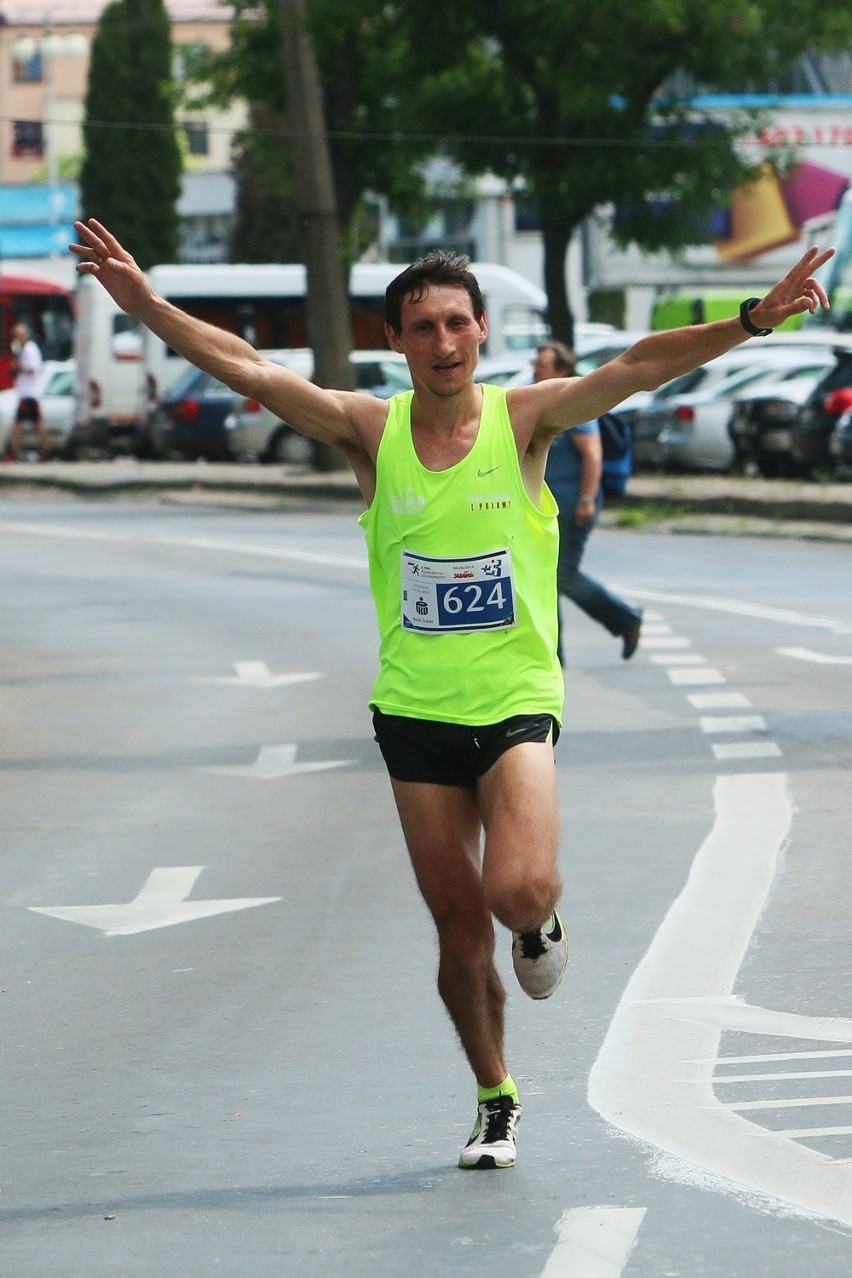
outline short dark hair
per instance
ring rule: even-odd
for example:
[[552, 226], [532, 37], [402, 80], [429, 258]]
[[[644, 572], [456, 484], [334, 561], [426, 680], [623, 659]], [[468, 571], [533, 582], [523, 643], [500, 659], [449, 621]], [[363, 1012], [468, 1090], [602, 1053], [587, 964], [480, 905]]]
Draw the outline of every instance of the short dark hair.
[[573, 376], [576, 368], [576, 357], [573, 351], [565, 344], [556, 340], [549, 340], [538, 345], [537, 350], [538, 355], [548, 351], [554, 354], [554, 367], [565, 372], [569, 376]]
[[465, 290], [470, 298], [475, 319], [479, 322], [484, 312], [484, 303], [478, 281], [470, 269], [470, 260], [466, 256], [435, 249], [418, 259], [394, 278], [386, 289], [385, 300], [385, 321], [396, 334], [401, 331], [401, 316], [403, 303], [410, 298], [414, 301], [421, 301], [432, 284], [457, 287]]

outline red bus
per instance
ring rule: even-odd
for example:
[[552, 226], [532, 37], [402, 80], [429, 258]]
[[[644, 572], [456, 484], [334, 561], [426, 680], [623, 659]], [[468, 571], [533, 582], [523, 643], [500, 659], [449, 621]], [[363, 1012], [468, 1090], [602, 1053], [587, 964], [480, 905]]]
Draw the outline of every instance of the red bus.
[[15, 358], [11, 350], [11, 330], [17, 321], [26, 321], [38, 345], [45, 360], [65, 360], [72, 357], [74, 324], [73, 294], [69, 289], [56, 282], [35, 277], [7, 274], [0, 270], [0, 391], [13, 386], [13, 371]]

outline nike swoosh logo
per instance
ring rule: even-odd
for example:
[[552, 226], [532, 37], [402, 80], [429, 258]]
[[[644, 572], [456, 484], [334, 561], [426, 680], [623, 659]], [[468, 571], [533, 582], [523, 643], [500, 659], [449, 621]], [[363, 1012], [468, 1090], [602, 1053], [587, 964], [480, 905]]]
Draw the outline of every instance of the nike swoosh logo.
[[478, 469], [477, 472], [478, 477], [483, 478], [493, 473], [501, 467], [499, 465], [494, 467], [486, 470]]

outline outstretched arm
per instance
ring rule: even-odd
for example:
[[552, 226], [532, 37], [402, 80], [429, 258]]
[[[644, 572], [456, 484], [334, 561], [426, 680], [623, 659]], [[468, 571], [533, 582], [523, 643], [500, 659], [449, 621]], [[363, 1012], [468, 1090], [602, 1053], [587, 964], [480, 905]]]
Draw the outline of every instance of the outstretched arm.
[[[510, 391], [510, 414], [516, 430], [526, 424], [529, 446], [535, 449], [535, 440], [545, 444], [551, 437], [584, 421], [596, 418], [640, 390], [651, 390], [747, 341], [749, 335], [737, 315], [731, 319], [656, 333], [635, 343], [625, 353], [582, 378], [552, 379]], [[833, 247], [822, 251], [813, 246], [748, 314], [754, 327], [773, 329], [791, 316], [829, 305], [827, 296], [814, 274], [834, 253]]]
[[77, 272], [95, 276], [121, 309], [134, 316], [192, 364], [212, 374], [241, 395], [256, 399], [300, 432], [338, 448], [347, 455], [364, 487], [363, 465], [373, 462], [387, 411], [385, 402], [366, 395], [324, 389], [264, 358], [240, 337], [197, 319], [173, 306], [155, 292], [132, 256], [103, 225], [94, 219], [74, 224], [81, 241], [69, 247], [78, 259]]

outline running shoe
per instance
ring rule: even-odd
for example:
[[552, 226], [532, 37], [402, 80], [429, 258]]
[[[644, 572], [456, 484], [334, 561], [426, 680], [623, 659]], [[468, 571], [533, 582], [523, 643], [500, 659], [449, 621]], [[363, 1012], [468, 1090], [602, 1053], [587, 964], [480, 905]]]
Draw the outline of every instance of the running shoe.
[[477, 1118], [470, 1138], [459, 1159], [459, 1168], [477, 1170], [505, 1169], [514, 1166], [516, 1158], [516, 1132], [523, 1107], [511, 1096], [500, 1096], [479, 1103]]
[[545, 999], [552, 995], [562, 980], [568, 961], [568, 943], [560, 916], [555, 910], [551, 917], [537, 931], [513, 933], [512, 956], [515, 973], [522, 989], [532, 999]]

